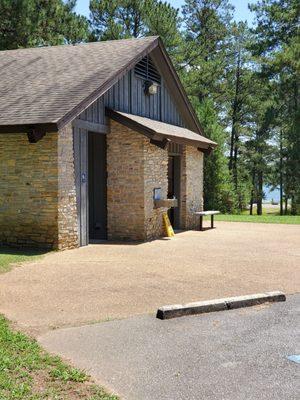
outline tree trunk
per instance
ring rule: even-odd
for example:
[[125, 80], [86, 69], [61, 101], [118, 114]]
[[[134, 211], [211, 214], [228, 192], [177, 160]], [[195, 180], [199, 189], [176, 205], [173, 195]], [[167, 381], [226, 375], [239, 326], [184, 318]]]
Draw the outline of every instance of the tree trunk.
[[235, 123], [232, 119], [232, 128], [231, 133], [230, 148], [229, 165], [229, 170], [232, 171], [233, 165], [233, 151], [234, 147], [235, 129]]
[[[294, 163], [296, 171], [295, 170], [293, 189], [293, 193], [291, 197], [291, 215], [297, 215], [300, 211], [300, 186], [299, 171], [297, 171], [299, 164], [299, 153], [300, 147], [299, 132], [292, 134], [292, 160]], [[294, 108], [293, 112], [294, 114], [294, 118], [295, 130], [299, 125], [299, 110], [298, 101], [299, 97], [298, 90], [298, 82], [296, 78], [293, 85], [294, 89]]]
[[284, 214], [286, 215], [287, 214], [288, 206], [288, 198], [289, 197], [285, 196], [285, 205]]
[[297, 215], [297, 206], [296, 197], [294, 193], [291, 197], [291, 215]]
[[237, 192], [238, 186], [238, 171], [237, 166], [238, 152], [238, 148], [237, 143], [238, 139], [236, 136], [234, 150], [234, 155], [233, 172], [233, 180], [236, 193]]
[[237, 144], [238, 137], [237, 126], [238, 120], [238, 116], [240, 109], [240, 102], [239, 98], [240, 94], [240, 78], [241, 60], [240, 49], [238, 54], [236, 70], [235, 77], [235, 93], [233, 101], [232, 112], [232, 123], [231, 136], [230, 145], [229, 166], [229, 170], [233, 172], [233, 169], [237, 169], [235, 162], [235, 148]]
[[259, 171], [258, 176], [258, 186], [257, 211], [257, 215], [262, 215], [262, 209], [263, 191], [263, 172], [261, 171]]
[[283, 152], [282, 145], [282, 132], [280, 132], [280, 215], [283, 215], [283, 157], [282, 150]]
[[251, 191], [250, 206], [250, 215], [253, 215], [253, 204], [254, 200], [255, 186], [255, 169], [253, 169], [252, 174], [252, 187]]

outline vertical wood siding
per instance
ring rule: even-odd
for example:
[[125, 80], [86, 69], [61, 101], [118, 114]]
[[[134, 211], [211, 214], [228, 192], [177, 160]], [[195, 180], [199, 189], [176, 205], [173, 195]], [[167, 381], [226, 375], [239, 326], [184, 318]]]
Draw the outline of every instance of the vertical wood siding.
[[167, 89], [163, 78], [161, 84], [158, 88], [157, 94], [148, 96], [144, 94], [144, 80], [135, 76], [134, 70], [131, 70], [100, 98], [84, 111], [80, 114], [79, 119], [100, 124], [107, 124], [105, 116], [105, 107], [107, 107], [120, 111], [134, 114], [180, 126], [184, 126], [183, 121]]

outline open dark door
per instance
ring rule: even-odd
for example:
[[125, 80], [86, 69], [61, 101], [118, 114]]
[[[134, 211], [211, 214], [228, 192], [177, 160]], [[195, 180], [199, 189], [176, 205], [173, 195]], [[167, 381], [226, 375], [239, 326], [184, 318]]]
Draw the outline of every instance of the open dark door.
[[106, 135], [98, 133], [89, 132], [88, 137], [88, 161], [89, 183], [89, 240], [100, 240], [107, 239], [107, 179], [106, 156]]
[[[178, 205], [180, 201], [180, 156], [174, 155], [169, 155], [168, 160], [168, 198], [174, 198], [178, 199]], [[179, 212], [179, 207], [171, 208], [168, 213], [170, 221], [174, 229], [179, 229], [180, 225]]]

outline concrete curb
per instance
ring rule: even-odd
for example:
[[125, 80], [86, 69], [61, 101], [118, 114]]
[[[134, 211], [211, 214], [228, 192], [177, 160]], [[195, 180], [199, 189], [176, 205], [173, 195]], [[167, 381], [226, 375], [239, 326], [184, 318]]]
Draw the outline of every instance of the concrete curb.
[[280, 291], [273, 291], [275, 292], [270, 292], [234, 297], [205, 301], [189, 303], [184, 305], [169, 305], [161, 307], [157, 310], [156, 317], [163, 320], [184, 316], [212, 312], [234, 309], [256, 305], [268, 302], [275, 302], [286, 301], [286, 297], [284, 293]]

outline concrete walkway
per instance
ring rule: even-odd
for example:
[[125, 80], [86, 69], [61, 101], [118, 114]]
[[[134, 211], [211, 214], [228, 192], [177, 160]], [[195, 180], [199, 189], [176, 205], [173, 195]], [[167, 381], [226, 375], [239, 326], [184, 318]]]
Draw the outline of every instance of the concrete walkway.
[[201, 300], [276, 290], [292, 293], [299, 291], [300, 283], [300, 225], [283, 225], [216, 222], [217, 229], [202, 232], [192, 231], [181, 233], [171, 240], [159, 240], [142, 244], [101, 244], [59, 253], [52, 253], [34, 263], [25, 265], [0, 276], [0, 312], [19, 324], [22, 328], [36, 334], [59, 327], [72, 326], [148, 313], [154, 313], [159, 306], [174, 303], [184, 303]]
[[113, 321], [89, 326], [57, 330], [48, 333], [39, 339], [44, 348], [61, 355], [76, 365], [86, 370], [102, 384], [118, 394], [125, 400], [201, 400], [298, 400], [300, 391], [300, 365], [288, 360], [287, 356], [300, 354], [299, 339], [300, 295], [288, 296], [287, 302], [254, 307], [162, 321], [150, 316], [136, 317], [120, 321]]

